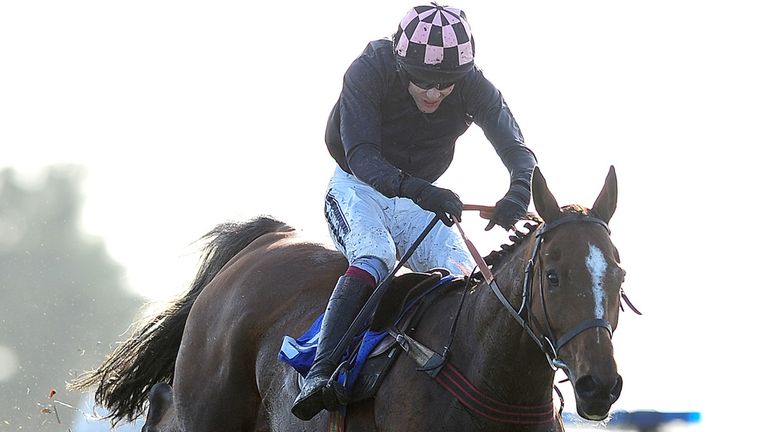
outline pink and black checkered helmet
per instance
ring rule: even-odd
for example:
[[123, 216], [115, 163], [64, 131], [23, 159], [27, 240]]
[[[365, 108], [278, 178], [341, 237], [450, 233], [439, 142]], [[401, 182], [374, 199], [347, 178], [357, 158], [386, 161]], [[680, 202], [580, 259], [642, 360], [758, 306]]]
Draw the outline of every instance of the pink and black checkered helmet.
[[429, 5], [417, 6], [411, 9], [401, 21], [393, 38], [394, 51], [399, 67], [412, 77], [424, 82], [455, 82], [473, 68], [475, 48], [474, 40], [464, 12], [457, 8], [441, 6], [434, 2]]

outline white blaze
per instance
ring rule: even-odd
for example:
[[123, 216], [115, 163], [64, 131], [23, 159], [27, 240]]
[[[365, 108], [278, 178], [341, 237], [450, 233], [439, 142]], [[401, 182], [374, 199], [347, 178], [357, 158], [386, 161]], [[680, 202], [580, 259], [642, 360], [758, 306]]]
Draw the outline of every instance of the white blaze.
[[595, 302], [595, 316], [599, 319], [604, 317], [604, 301], [603, 280], [607, 267], [607, 263], [605, 257], [600, 249], [594, 245], [590, 243], [588, 256], [585, 258], [586, 266], [591, 276], [592, 282], [592, 286]]

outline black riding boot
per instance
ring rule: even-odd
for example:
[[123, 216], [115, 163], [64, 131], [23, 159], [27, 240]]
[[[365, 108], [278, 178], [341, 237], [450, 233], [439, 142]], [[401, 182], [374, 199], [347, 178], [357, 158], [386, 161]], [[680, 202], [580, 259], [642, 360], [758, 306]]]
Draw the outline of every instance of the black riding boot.
[[320, 331], [318, 345], [315, 358], [312, 366], [306, 377], [301, 391], [295, 401], [291, 410], [294, 415], [303, 420], [309, 420], [326, 407], [323, 398], [323, 390], [337, 366], [330, 358], [333, 351], [373, 291], [372, 287], [359, 278], [344, 275], [339, 280], [329, 300]]

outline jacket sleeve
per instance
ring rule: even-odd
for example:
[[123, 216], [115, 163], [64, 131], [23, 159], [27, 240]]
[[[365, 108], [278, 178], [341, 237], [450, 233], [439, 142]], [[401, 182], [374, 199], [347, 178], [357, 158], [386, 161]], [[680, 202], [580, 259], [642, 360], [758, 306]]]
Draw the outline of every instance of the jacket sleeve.
[[387, 74], [383, 65], [377, 61], [375, 54], [369, 45], [367, 50], [350, 65], [344, 77], [340, 101], [340, 134], [349, 168], [357, 178], [373, 187], [387, 197], [398, 196], [403, 175], [400, 170], [384, 159], [381, 150], [381, 102], [387, 87]]
[[523, 183], [530, 188], [531, 176], [537, 161], [535, 155], [526, 145], [521, 131], [503, 97], [493, 84], [488, 81], [479, 70], [475, 70], [467, 77], [463, 92], [469, 113], [473, 118], [474, 122], [480, 126], [487, 138], [491, 143], [510, 174], [510, 185], [516, 183]]

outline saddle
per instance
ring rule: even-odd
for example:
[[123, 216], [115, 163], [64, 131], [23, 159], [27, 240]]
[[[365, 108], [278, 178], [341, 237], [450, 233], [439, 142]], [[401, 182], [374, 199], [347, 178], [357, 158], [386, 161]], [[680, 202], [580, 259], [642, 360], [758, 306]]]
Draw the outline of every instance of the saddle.
[[[375, 311], [370, 324], [370, 332], [376, 334], [382, 333], [393, 327], [414, 330], [424, 312], [433, 301], [448, 290], [464, 284], [463, 278], [451, 277], [445, 269], [436, 269], [426, 273], [413, 272], [402, 275], [395, 278]], [[346, 404], [362, 401], [373, 397], [382, 383], [387, 373], [398, 357], [403, 348], [387, 333], [366, 357], [356, 360], [365, 362], [361, 366], [357, 366], [355, 371], [345, 371], [353, 380], [352, 389], [348, 391]], [[362, 339], [349, 356], [353, 359], [361, 349]], [[303, 376], [297, 372], [299, 388], [303, 385]]]

